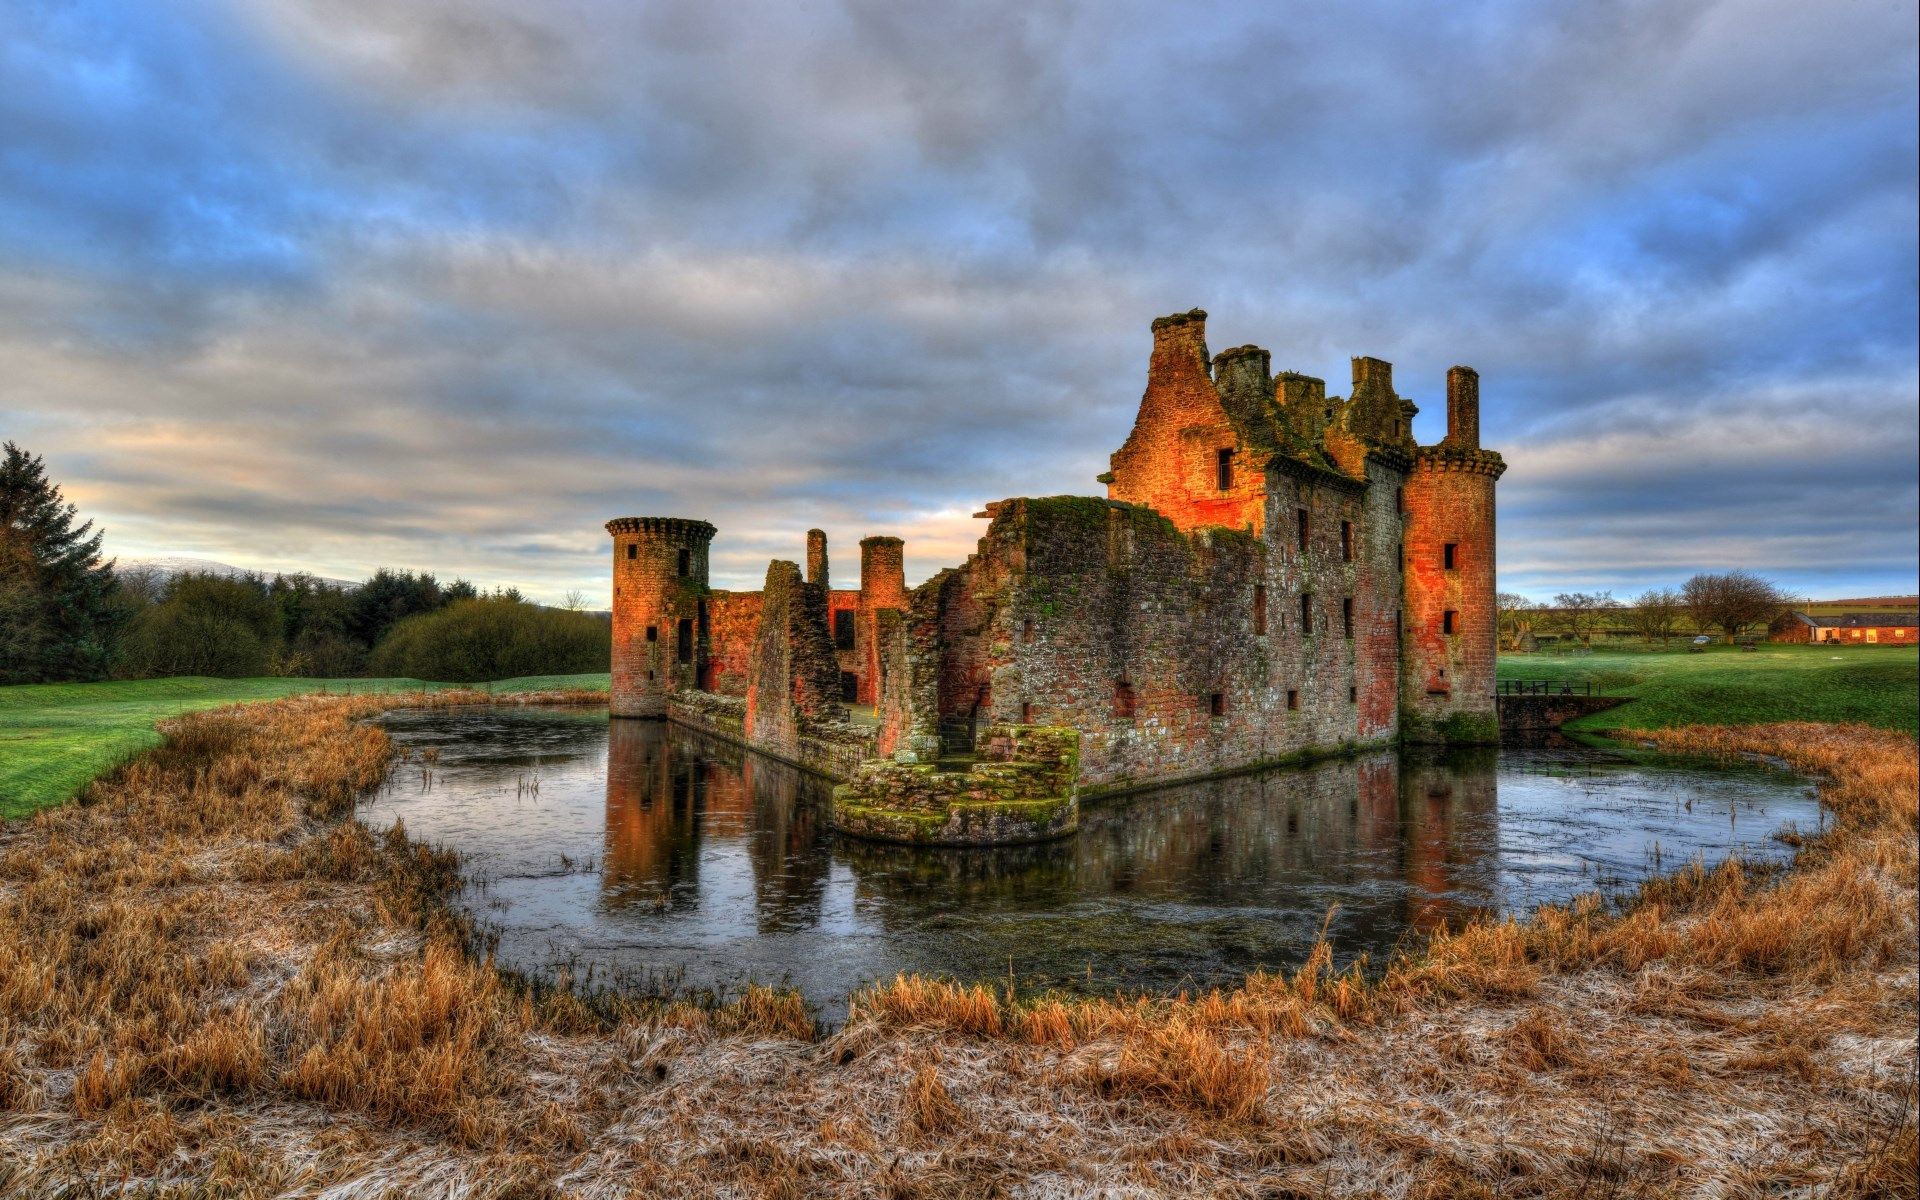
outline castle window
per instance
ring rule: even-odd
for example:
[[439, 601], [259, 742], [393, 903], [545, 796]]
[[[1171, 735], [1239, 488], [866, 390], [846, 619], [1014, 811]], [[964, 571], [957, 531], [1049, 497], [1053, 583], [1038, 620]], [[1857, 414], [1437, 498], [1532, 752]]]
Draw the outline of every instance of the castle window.
[[1301, 633], [1307, 635], [1312, 633], [1312, 593], [1303, 593], [1300, 597], [1300, 611]]
[[1032, 703], [1028, 702], [1023, 702], [1021, 709], [1021, 715], [1020, 719], [1022, 724], [1029, 725], [1033, 723], [1034, 711]]
[[1216, 451], [1216, 472], [1218, 489], [1222, 491], [1229, 490], [1233, 485], [1233, 460], [1235, 452], [1232, 448], [1223, 448]]
[[1349, 691], [1349, 704], [1357, 704], [1358, 698], [1358, 690], [1357, 686], [1350, 686]]
[[1130, 684], [1124, 680], [1115, 682], [1113, 696], [1113, 716], [1118, 719], [1133, 719], [1136, 709], [1136, 700], [1134, 691]]
[[655, 678], [655, 671], [649, 670], [646, 674], [647, 681], [653, 681]]
[[1455, 570], [1457, 563], [1457, 543], [1445, 543], [1443, 549], [1443, 565], [1445, 570]]
[[1022, 624], [1022, 636], [1024, 640], [1031, 641], [1035, 635], [1035, 621], [1031, 618], [1025, 618]]
[[1354, 558], [1354, 547], [1353, 528], [1351, 522], [1343, 521], [1341, 525], [1340, 542], [1343, 562], [1351, 562]]
[[658, 638], [658, 626], [651, 625], [646, 628], [646, 640], [650, 643], [657, 642]]
[[1343, 636], [1350, 639], [1354, 636], [1354, 603], [1351, 597], [1342, 599]]
[[637, 558], [637, 544], [629, 543], [626, 547], [626, 559], [633, 560]]
[[691, 619], [683, 618], [677, 624], [677, 660], [681, 663], [692, 663], [694, 656], [694, 624]]
[[1208, 701], [1210, 716], [1216, 718], [1226, 716], [1226, 698], [1224, 692], [1214, 692], [1209, 695]]
[[841, 672], [839, 677], [840, 681], [840, 699], [845, 703], [855, 703], [858, 699], [859, 678], [857, 674], [852, 672]]
[[834, 612], [834, 640], [837, 649], [846, 650], [853, 649], [855, 642], [855, 615], [851, 610], [841, 609]]
[[1255, 585], [1253, 592], [1253, 631], [1256, 636], [1267, 634], [1267, 602], [1266, 589], [1264, 585]]
[[1456, 610], [1444, 610], [1443, 615], [1443, 634], [1451, 635], [1456, 632]]
[[1297, 521], [1297, 545], [1299, 550], [1303, 552], [1308, 549], [1310, 529], [1308, 510], [1304, 508], [1296, 509]]
[[689, 549], [682, 548], [677, 551], [677, 572], [680, 577], [685, 578], [691, 574], [691, 553]]
[[1286, 706], [1289, 711], [1297, 711], [1299, 708], [1300, 692], [1296, 689], [1287, 690]]

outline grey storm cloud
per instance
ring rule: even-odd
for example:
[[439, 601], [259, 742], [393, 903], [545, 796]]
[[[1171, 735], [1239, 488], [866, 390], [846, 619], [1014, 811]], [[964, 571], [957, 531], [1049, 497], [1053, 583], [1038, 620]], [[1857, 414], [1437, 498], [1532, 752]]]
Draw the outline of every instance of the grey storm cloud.
[[1500, 547], [1504, 586], [1532, 593], [1673, 582], [1699, 568], [1749, 565], [1804, 591], [1912, 591], [1916, 572], [1916, 53], [1912, 10], [1896, 3], [1364, 4], [1293, 10], [1254, 4], [775, 4], [265, 0], [251, 4], [15, 4], [0, 12], [0, 410], [5, 434], [41, 453], [122, 554], [195, 553], [261, 567], [353, 576], [382, 564], [426, 568], [549, 595], [605, 588], [601, 521], [627, 512], [706, 516], [722, 528], [715, 563], [724, 583], [751, 584], [820, 524], [846, 557], [866, 532], [904, 534], [915, 578], [968, 553], [979, 502], [1007, 495], [1092, 492], [1138, 401], [1152, 316], [1204, 305], [1218, 347], [1253, 341], [1343, 391], [1349, 354], [1386, 356], [1435, 435], [1445, 367], [1467, 361], [1483, 371], [1488, 441], [1508, 453]]

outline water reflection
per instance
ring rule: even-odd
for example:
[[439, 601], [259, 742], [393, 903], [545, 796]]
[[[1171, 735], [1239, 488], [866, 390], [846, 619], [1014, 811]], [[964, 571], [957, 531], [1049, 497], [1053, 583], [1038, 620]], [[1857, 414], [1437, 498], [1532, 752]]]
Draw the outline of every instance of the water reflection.
[[1788, 819], [1811, 825], [1817, 812], [1806, 788], [1781, 775], [1640, 767], [1588, 751], [1473, 751], [1407, 759], [1385, 754], [1163, 790], [1088, 811], [1078, 836], [1046, 845], [984, 850], [920, 850], [835, 839], [822, 823], [827, 783], [728, 744], [663, 724], [536, 710], [394, 713], [387, 721], [397, 742], [439, 747], [430, 782], [403, 771], [363, 812], [375, 824], [403, 817], [412, 833], [464, 850], [478, 875], [463, 897], [499, 935], [502, 961], [535, 972], [569, 959], [694, 987], [730, 988], [748, 980], [793, 982], [832, 1014], [850, 988], [906, 969], [1096, 992], [1230, 983], [1254, 967], [1297, 964], [1326, 925], [1344, 961], [1362, 952], [1377, 959], [1403, 938], [1480, 911], [1521, 908], [1642, 877], [1659, 855], [1782, 854], [1765, 836]]

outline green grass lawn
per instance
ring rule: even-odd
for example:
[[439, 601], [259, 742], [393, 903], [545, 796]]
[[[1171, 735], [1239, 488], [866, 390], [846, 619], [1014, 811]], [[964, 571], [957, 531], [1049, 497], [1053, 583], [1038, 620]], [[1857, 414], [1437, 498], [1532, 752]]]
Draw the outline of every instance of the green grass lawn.
[[1634, 697], [1629, 704], [1568, 723], [1567, 730], [1588, 732], [1621, 727], [1656, 728], [1696, 723], [1747, 724], [1785, 721], [1860, 722], [1910, 733], [1920, 732], [1920, 653], [1913, 648], [1829, 647], [1763, 644], [1751, 652], [1719, 644], [1693, 654], [1677, 645], [1666, 652], [1602, 648], [1589, 655], [1523, 654], [1503, 655], [1498, 662], [1498, 678], [1594, 681], [1608, 693]]
[[[450, 686], [408, 679], [361, 679], [327, 680], [288, 678], [221, 679], [189, 677], [137, 681], [0, 687], [0, 819], [9, 819], [69, 799], [97, 775], [160, 741], [155, 723], [183, 712], [236, 702], [271, 699], [298, 693], [390, 691]], [[482, 686], [501, 692], [528, 691], [562, 687], [607, 688], [608, 674], [516, 678]]]

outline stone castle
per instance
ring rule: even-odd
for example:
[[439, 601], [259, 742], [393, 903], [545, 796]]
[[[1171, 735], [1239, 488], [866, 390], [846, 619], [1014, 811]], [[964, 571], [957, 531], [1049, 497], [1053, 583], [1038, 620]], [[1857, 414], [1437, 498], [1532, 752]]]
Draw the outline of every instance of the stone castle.
[[1156, 319], [1147, 384], [1133, 428], [1102, 477], [1108, 497], [1013, 498], [986, 505], [989, 525], [970, 559], [908, 589], [900, 538], [863, 539], [858, 588], [833, 588], [824, 533], [809, 531], [805, 566], [774, 560], [758, 593], [708, 586], [709, 522], [639, 516], [614, 520], [613, 715], [676, 719], [840, 780], [831, 818], [846, 833], [913, 842], [979, 844], [1051, 837], [1074, 829], [1081, 800], [1385, 743], [1495, 741], [1495, 486], [1505, 462], [1479, 445], [1478, 374], [1465, 366], [1447, 372], [1447, 436], [1431, 447], [1412, 440], [1413, 403], [1394, 392], [1390, 363], [1356, 357], [1350, 395], [1329, 397], [1323, 380], [1271, 369], [1268, 351], [1245, 345], [1208, 358], [1203, 311]]

